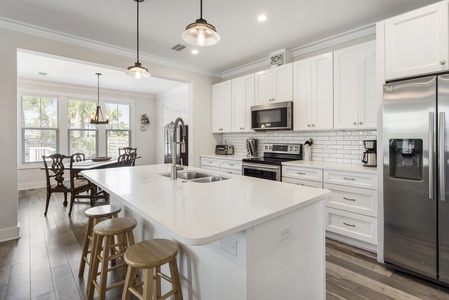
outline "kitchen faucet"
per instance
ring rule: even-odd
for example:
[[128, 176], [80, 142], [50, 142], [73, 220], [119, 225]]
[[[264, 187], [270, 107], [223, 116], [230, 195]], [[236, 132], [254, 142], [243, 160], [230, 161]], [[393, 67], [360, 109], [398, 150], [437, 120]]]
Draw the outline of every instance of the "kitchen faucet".
[[[177, 179], [177, 170], [182, 170], [183, 168], [182, 166], [178, 166], [176, 165], [177, 153], [177, 144], [181, 144], [181, 153], [185, 153], [185, 139], [186, 133], [184, 121], [181, 117], [179, 117], [175, 120], [174, 124], [173, 141], [172, 145], [173, 145], [172, 157], [171, 178], [172, 180]], [[182, 133], [182, 141], [178, 142], [177, 139], [177, 127], [179, 122], [181, 122], [183, 135]]]

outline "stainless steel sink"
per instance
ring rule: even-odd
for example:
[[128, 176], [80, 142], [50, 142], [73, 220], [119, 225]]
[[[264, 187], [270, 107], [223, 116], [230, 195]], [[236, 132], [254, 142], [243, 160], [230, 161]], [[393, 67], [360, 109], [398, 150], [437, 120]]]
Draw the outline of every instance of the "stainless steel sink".
[[[177, 177], [178, 179], [187, 180], [194, 182], [203, 183], [219, 181], [228, 179], [230, 178], [218, 176], [194, 171], [188, 171], [186, 172], [178, 172]], [[159, 175], [167, 177], [171, 177], [171, 173], [162, 173]]]
[[212, 182], [226, 180], [230, 178], [218, 176], [209, 176], [207, 177], [196, 179], [191, 180], [192, 182], [201, 183], [207, 183]]

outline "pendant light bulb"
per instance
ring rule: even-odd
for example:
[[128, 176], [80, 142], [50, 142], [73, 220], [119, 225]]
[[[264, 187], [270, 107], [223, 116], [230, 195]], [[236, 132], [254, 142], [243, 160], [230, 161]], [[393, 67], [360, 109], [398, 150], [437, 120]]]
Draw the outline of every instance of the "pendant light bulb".
[[202, 18], [202, 0], [200, 0], [200, 18], [195, 21], [195, 23], [192, 23], [187, 26], [186, 29], [182, 35], [184, 41], [195, 46], [210, 46], [215, 44], [219, 42], [221, 38], [218, 34], [215, 27], [211, 24], [207, 23], [207, 21]]
[[151, 75], [148, 71], [148, 69], [142, 66], [142, 65], [139, 61], [139, 3], [145, 1], [143, 0], [132, 0], [136, 2], [137, 2], [137, 62], [133, 65], [135, 66], [129, 66], [127, 69], [126, 74], [133, 77], [137, 79], [139, 79], [143, 77], [150, 77]]

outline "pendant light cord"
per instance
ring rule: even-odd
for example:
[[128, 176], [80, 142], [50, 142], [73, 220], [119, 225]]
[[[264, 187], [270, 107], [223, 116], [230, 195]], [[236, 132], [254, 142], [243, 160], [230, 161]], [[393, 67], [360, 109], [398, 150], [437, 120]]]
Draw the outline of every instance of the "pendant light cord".
[[139, 63], [139, 0], [135, 0], [137, 3], [137, 63]]
[[99, 98], [100, 100], [99, 95], [99, 78], [101, 74], [100, 73], [96, 73], [97, 77], [98, 77], [97, 86], [97, 106], [99, 106]]
[[202, 19], [202, 0], [200, 0], [200, 19]]

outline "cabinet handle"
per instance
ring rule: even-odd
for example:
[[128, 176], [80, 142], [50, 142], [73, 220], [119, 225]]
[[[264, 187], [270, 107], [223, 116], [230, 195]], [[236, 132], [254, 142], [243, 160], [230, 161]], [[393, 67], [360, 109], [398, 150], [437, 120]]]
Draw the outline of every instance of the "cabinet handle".
[[353, 224], [350, 224], [343, 222], [344, 225], [351, 227], [357, 227]]
[[312, 127], [316, 126], [314, 125], [316, 124], [312, 124]]
[[234, 164], [229, 164], [229, 166], [234, 166]]
[[295, 172], [299, 175], [306, 175], [306, 173], [300, 172]]
[[309, 124], [306, 126], [311, 127], [311, 125]]
[[361, 121], [358, 123], [361, 125], [364, 123]]
[[343, 177], [344, 180], [348, 180], [353, 181], [356, 179], [354, 178], [349, 178]]
[[446, 60], [444, 60], [440, 61], [441, 66], [442, 65], [445, 65], [446, 64]]
[[343, 197], [344, 200], [351, 201], [356, 201], [356, 199]]
[[357, 125], [357, 122], [354, 122], [353, 125]]

